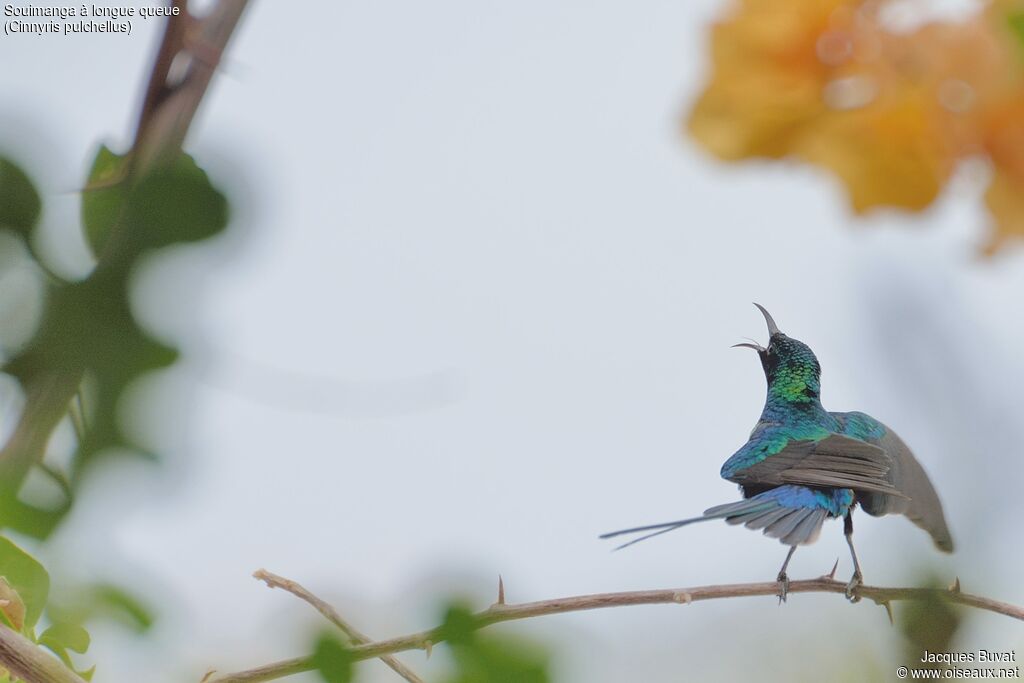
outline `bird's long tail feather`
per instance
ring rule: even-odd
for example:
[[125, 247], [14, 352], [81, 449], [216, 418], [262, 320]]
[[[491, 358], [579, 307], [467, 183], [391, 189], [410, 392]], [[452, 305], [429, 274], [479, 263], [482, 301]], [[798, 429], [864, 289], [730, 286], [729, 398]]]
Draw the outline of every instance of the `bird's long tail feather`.
[[785, 544], [794, 545], [811, 543], [817, 538], [824, 520], [831, 513], [835, 517], [846, 511], [837, 509], [833, 511], [818, 506], [812, 492], [804, 487], [788, 485], [757, 495], [752, 498], [709, 508], [699, 517], [630, 528], [602, 534], [602, 539], [628, 534], [651, 532], [618, 546], [613, 550], [618, 550], [693, 523], [723, 518], [729, 524], [742, 524], [752, 529], [763, 529], [765, 534], [778, 539]]
[[706, 521], [717, 518], [716, 517], [702, 516], [689, 519], [631, 528], [602, 534], [600, 538], [605, 539], [627, 534], [638, 533], [646, 531], [657, 530], [615, 547], [614, 550], [619, 550], [639, 542], [668, 532], [692, 523]]

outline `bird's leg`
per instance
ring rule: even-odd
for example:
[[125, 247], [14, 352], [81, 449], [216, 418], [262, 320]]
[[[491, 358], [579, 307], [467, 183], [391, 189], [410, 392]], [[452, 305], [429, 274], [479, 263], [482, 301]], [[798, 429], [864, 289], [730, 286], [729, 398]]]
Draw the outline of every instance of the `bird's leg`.
[[782, 566], [777, 576], [777, 582], [780, 584], [779, 589], [779, 600], [780, 604], [786, 601], [789, 587], [789, 579], [786, 573], [786, 569], [797, 547], [795, 544], [790, 549]]
[[859, 563], [852, 540], [853, 527], [852, 518], [852, 509], [847, 512], [844, 518], [844, 532], [851, 554], [854, 567], [854, 573], [847, 585], [846, 590], [846, 597], [852, 602], [858, 602], [861, 598], [854, 596], [854, 590], [863, 583], [863, 577]]

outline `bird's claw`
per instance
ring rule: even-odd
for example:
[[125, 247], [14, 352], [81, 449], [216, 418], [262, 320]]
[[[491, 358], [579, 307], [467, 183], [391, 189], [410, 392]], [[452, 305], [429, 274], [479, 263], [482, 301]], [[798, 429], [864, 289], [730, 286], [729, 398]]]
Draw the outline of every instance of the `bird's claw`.
[[861, 600], [860, 596], [855, 595], [855, 590], [863, 584], [863, 577], [859, 571], [854, 573], [850, 580], [847, 584], [845, 593], [848, 600], [853, 603], [859, 602]]
[[789, 589], [790, 581], [786, 573], [784, 572], [780, 572], [777, 577], [777, 581], [779, 585], [779, 591], [778, 596], [780, 605], [786, 601]]

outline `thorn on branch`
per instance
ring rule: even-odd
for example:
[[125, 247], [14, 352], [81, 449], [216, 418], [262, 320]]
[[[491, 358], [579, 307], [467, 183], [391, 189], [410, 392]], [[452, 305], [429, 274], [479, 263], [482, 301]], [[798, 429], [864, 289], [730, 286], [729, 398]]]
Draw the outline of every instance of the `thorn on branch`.
[[891, 604], [891, 601], [886, 600], [881, 603], [886, 610], [889, 621], [891, 626], [895, 625], [893, 612]]
[[960, 581], [957, 575], [953, 584], [949, 586], [949, 591], [953, 593], [957, 593], [957, 594], [961, 592]]
[[831, 570], [825, 577], [831, 580], [834, 580], [837, 571], [839, 559], [837, 558]]
[[505, 594], [503, 580], [501, 575], [499, 573], [498, 582], [498, 588], [497, 605], [505, 605]]

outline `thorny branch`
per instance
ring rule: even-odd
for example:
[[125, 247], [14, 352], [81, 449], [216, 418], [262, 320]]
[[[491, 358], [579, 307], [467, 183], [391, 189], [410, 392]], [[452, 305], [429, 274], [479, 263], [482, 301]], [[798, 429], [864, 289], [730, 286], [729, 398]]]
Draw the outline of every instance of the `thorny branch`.
[[[736, 597], [775, 596], [779, 595], [779, 584], [775, 582], [715, 585], [689, 588], [637, 591], [584, 595], [518, 604], [505, 604], [501, 600], [474, 615], [477, 629], [497, 623], [549, 615], [604, 608], [658, 604], [689, 604], [701, 601]], [[1024, 608], [984, 597], [961, 592], [959, 579], [948, 589], [928, 588], [859, 586], [854, 591], [856, 598], [864, 598], [885, 607], [891, 618], [890, 603], [897, 601], [923, 601], [941, 599], [952, 603], [996, 613], [1024, 621]], [[355, 661], [416, 649], [428, 651], [446, 638], [440, 626], [432, 629], [387, 640], [364, 644], [351, 648], [350, 653]], [[254, 683], [273, 680], [314, 669], [310, 657], [299, 657], [272, 663], [255, 669], [203, 679], [207, 683]], [[787, 593], [831, 593], [846, 595], [846, 584], [828, 575], [815, 579], [791, 581]], [[498, 590], [503, 594], [503, 586]]]

